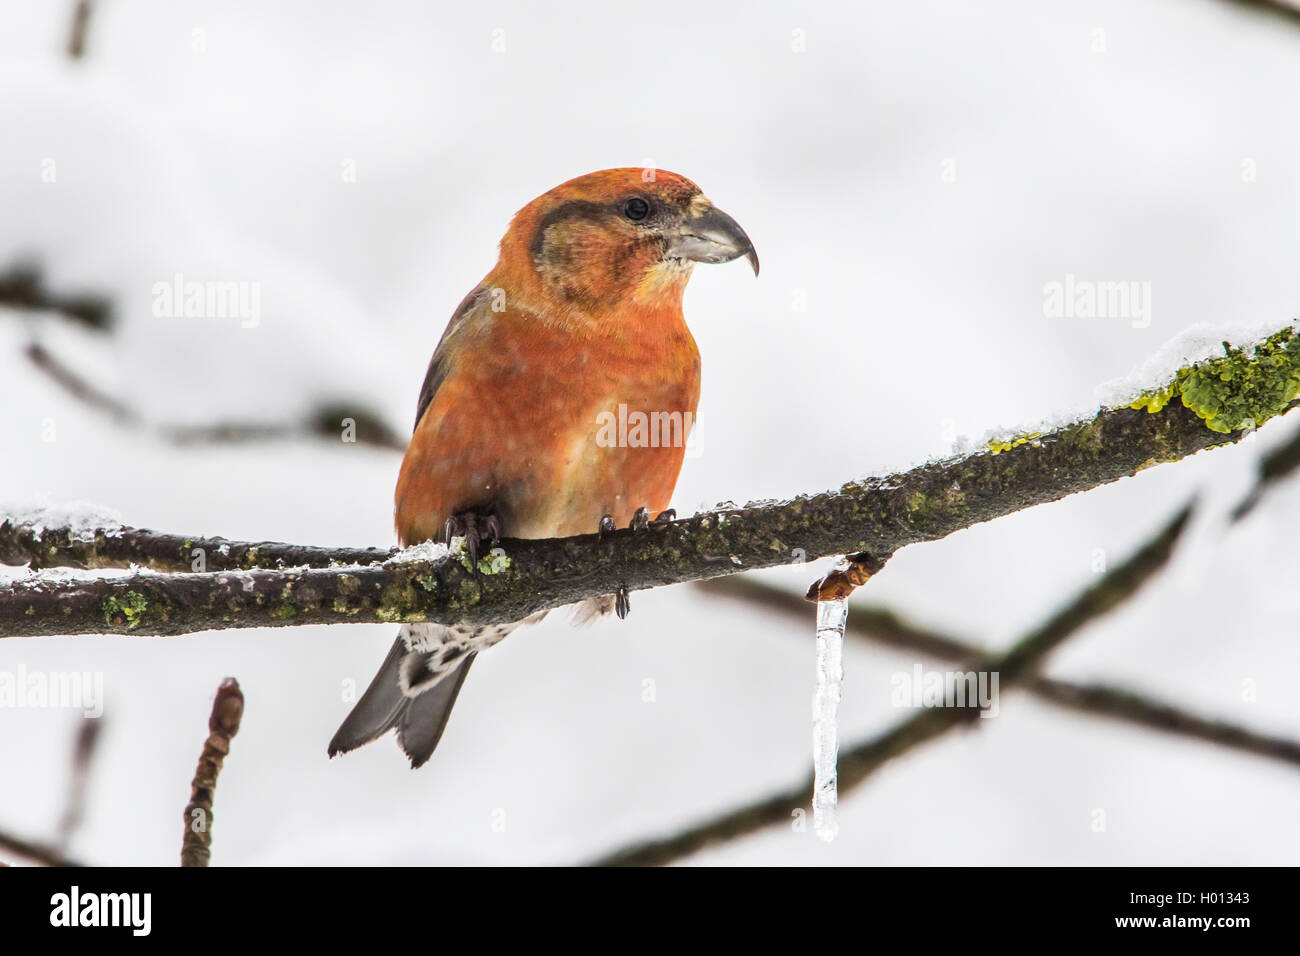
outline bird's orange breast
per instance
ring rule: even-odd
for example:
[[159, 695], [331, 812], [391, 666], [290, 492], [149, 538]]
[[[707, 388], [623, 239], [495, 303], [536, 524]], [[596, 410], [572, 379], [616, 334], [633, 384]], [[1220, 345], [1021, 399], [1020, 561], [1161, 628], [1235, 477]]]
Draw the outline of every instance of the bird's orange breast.
[[508, 537], [542, 537], [594, 532], [602, 515], [609, 514], [623, 526], [642, 505], [654, 513], [667, 507], [684, 458], [684, 446], [697, 409], [700, 386], [700, 355], [677, 307], [652, 304], [627, 308], [612, 320], [582, 325], [555, 321], [521, 309], [506, 310], [462, 331], [446, 350], [447, 372], [417, 426], [404, 458], [396, 492], [396, 527], [403, 545], [439, 536], [448, 517], [466, 510], [495, 510]]

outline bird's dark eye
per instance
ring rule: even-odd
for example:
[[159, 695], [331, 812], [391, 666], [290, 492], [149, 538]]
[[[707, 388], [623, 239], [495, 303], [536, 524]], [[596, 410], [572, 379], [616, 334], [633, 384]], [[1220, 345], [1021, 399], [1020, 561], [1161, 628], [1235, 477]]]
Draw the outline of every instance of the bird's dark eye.
[[628, 200], [624, 208], [624, 212], [627, 218], [631, 220], [638, 221], [643, 220], [649, 213], [649, 205], [645, 200], [637, 197]]

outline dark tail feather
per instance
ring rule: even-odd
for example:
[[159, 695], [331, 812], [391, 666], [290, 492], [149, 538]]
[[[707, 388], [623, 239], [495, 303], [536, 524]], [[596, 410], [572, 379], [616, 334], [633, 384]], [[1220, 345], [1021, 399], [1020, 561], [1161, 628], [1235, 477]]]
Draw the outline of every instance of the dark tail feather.
[[379, 737], [396, 724], [406, 704], [398, 679], [398, 670], [407, 650], [403, 639], [399, 636], [368, 688], [337, 731], [329, 745], [328, 752], [330, 757], [351, 751]]
[[411, 761], [413, 769], [422, 766], [431, 756], [445, 729], [450, 713], [474, 657], [471, 653], [454, 670], [429, 689], [415, 697], [408, 697], [403, 694], [399, 680], [399, 669], [408, 652], [405, 641], [399, 636], [371, 684], [335, 734], [328, 747], [330, 757], [353, 750], [380, 737], [394, 726], [398, 727], [398, 742]]
[[412, 768], [417, 769], [429, 760], [445, 729], [452, 709], [475, 656], [471, 652], [453, 671], [430, 689], [413, 698], [409, 698], [398, 718], [398, 743], [411, 761]]

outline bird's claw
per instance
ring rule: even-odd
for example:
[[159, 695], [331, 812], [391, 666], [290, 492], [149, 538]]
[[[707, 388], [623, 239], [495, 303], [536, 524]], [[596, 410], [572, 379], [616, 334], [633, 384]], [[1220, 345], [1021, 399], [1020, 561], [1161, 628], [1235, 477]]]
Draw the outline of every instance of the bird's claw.
[[652, 520], [648, 508], [643, 506], [636, 511], [629, 525], [630, 529], [634, 531], [643, 531], [653, 527], [658, 527], [666, 524], [676, 519], [677, 515], [675, 509], [667, 509], [660, 512]]
[[464, 512], [453, 516], [447, 520], [444, 530], [445, 543], [450, 545], [452, 539], [459, 536], [464, 538], [466, 551], [472, 568], [477, 573], [480, 544], [486, 541], [490, 547], [495, 546], [502, 536], [502, 528], [499, 520], [494, 513], [481, 514], [474, 512]]
[[612, 533], [616, 530], [616, 524], [611, 514], [604, 514], [599, 521], [597, 531], [598, 537], [602, 540]]

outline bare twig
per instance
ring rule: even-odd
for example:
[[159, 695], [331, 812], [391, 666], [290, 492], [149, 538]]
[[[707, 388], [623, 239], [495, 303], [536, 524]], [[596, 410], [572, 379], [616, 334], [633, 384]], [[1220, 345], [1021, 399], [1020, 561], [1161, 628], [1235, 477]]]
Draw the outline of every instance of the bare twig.
[[101, 718], [83, 718], [79, 725], [74, 751], [65, 810], [58, 827], [56, 845], [61, 849], [66, 849], [80, 824], [84, 815], [85, 797], [91, 769], [100, 738], [103, 721]]
[[[1166, 564], [1190, 516], [1190, 508], [1184, 508], [1164, 529], [1127, 561], [1110, 572], [1045, 623], [1001, 654], [986, 656], [971, 669], [998, 674], [1001, 692], [1031, 679], [1047, 654], [1090, 622], [1114, 609], [1134, 594]], [[596, 865], [662, 865], [722, 842], [728, 841], [792, 819], [794, 813], [807, 804], [812, 786], [811, 777], [797, 787], [756, 802], [690, 828], [670, 838], [638, 844], [616, 852], [597, 861]], [[967, 707], [928, 708], [874, 738], [840, 753], [838, 764], [839, 789], [841, 797], [867, 780], [882, 765], [962, 724], [969, 724], [977, 711]]]
[[68, 40], [67, 53], [70, 58], [75, 60], [84, 57], [88, 27], [93, 5], [91, 0], [76, 0], [71, 27]]
[[1288, 0], [1226, 0], [1232, 5], [1245, 8], [1263, 15], [1273, 16], [1296, 25], [1300, 27], [1300, 8]]
[[71, 395], [89, 406], [106, 413], [123, 423], [134, 424], [139, 421], [134, 412], [122, 403], [97, 389], [62, 364], [38, 342], [30, 342], [24, 352], [30, 361]]
[[399, 451], [405, 450], [406, 442], [377, 415], [363, 408], [341, 401], [320, 405], [301, 421], [281, 422], [221, 422], [199, 425], [182, 425], [150, 422], [123, 401], [108, 394], [62, 362], [37, 341], [26, 347], [26, 355], [33, 364], [68, 393], [94, 410], [107, 414], [119, 425], [136, 428], [176, 445], [225, 444], [287, 440], [308, 437], [341, 440], [346, 429], [350, 443]]
[[113, 325], [113, 313], [109, 302], [104, 296], [56, 293], [46, 288], [42, 268], [30, 262], [19, 262], [0, 274], [0, 305], [23, 311], [55, 313], [72, 321], [97, 330], [106, 330]]
[[[1300, 766], [1300, 741], [1259, 733], [1224, 721], [1206, 718], [1135, 692], [1104, 685], [1075, 683], [1038, 675], [1025, 682], [1024, 688], [1038, 698], [1086, 715], [1104, 717]], [[955, 663], [977, 661], [984, 653], [979, 647], [931, 630], [912, 625], [891, 612], [880, 607], [852, 607], [849, 612], [847, 633], [874, 643]], [[805, 605], [789, 592], [743, 576], [701, 582], [697, 587], [710, 595], [730, 598], [777, 613], [806, 626], [808, 614]]]
[[49, 845], [26, 840], [0, 831], [0, 850], [25, 860], [45, 866], [60, 867], [80, 867], [84, 864], [64, 856], [61, 850]]
[[191, 799], [184, 812], [185, 829], [181, 855], [181, 867], [206, 867], [210, 860], [211, 834], [215, 786], [225, 758], [229, 753], [232, 739], [238, 732], [244, 708], [244, 697], [235, 678], [226, 678], [219, 687], [214, 700], [209, 722], [210, 733], [205, 743], [193, 778]]
[[1240, 521], [1252, 512], [1255, 507], [1273, 485], [1293, 474], [1300, 465], [1300, 430], [1290, 440], [1272, 449], [1260, 459], [1256, 483], [1247, 496], [1234, 510], [1231, 516], [1233, 522]]

